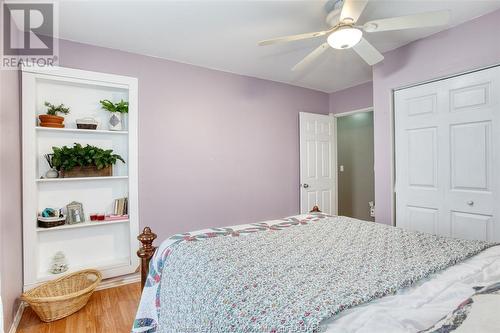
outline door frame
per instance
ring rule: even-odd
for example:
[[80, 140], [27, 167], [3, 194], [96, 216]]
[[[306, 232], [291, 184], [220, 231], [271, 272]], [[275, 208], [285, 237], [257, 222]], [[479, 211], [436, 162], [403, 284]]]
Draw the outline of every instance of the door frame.
[[[336, 209], [335, 210], [338, 216], [339, 197], [338, 192], [338, 180], [339, 182], [338, 171], [339, 168], [338, 163], [338, 137], [337, 122], [339, 118], [356, 114], [363, 113], [374, 112], [374, 107], [370, 105], [370, 107], [348, 111], [340, 113], [329, 113], [330, 116], [333, 117], [333, 134], [334, 132], [333, 138], [334, 142], [333, 144], [334, 156], [333, 161], [334, 159], [334, 165], [336, 177], [334, 192], [336, 196], [336, 200], [335, 205]], [[376, 202], [374, 197], [375, 211], [376, 213]], [[374, 154], [375, 152], [375, 144], [373, 147]], [[373, 166], [374, 173], [375, 171], [375, 163]], [[374, 188], [375, 190], [375, 183]]]

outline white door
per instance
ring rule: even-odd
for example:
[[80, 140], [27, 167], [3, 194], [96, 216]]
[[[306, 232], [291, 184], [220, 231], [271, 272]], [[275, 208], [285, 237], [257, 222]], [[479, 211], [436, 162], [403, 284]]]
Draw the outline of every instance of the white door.
[[397, 226], [457, 238], [500, 241], [500, 227], [498, 222], [500, 201], [500, 66], [481, 71], [406, 89], [395, 92], [396, 221]]
[[300, 122], [300, 197], [301, 213], [308, 213], [316, 204], [324, 212], [328, 214], [336, 215], [337, 211], [337, 205], [335, 181], [336, 173], [334, 172], [334, 135], [333, 116], [301, 112], [299, 116]]

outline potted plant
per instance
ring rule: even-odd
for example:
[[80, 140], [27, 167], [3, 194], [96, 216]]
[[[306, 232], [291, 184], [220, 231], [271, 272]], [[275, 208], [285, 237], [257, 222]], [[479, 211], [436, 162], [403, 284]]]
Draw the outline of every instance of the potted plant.
[[69, 147], [65, 146], [61, 147], [52, 147], [53, 152], [52, 161], [53, 166], [59, 171], [60, 177], [64, 178], [81, 177], [89, 177], [112, 176], [112, 166], [119, 160], [125, 163], [124, 159], [120, 155], [114, 154], [112, 149], [105, 150], [91, 145], [82, 146], [80, 143], [75, 143], [73, 147]]
[[45, 127], [64, 128], [64, 117], [56, 115], [59, 113], [67, 115], [71, 110], [63, 104], [57, 106], [45, 101], [44, 105], [47, 107], [47, 112], [43, 115], [39, 115], [39, 119], [40, 121], [39, 126]]
[[123, 99], [116, 103], [114, 103], [106, 99], [104, 100], [100, 100], [100, 103], [103, 109], [107, 110], [111, 113], [108, 124], [110, 130], [122, 130], [123, 126], [122, 127], [123, 119], [123, 114], [128, 113], [128, 109], [129, 103]]

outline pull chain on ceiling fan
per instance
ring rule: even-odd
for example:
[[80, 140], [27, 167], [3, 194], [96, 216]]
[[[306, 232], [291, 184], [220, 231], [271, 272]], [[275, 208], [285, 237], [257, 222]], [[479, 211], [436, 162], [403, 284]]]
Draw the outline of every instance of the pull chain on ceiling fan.
[[384, 56], [363, 37], [363, 32], [369, 33], [439, 26], [448, 24], [450, 20], [450, 14], [447, 10], [404, 16], [374, 20], [367, 22], [362, 25], [358, 25], [358, 20], [369, 0], [331, 0], [326, 3], [325, 8], [329, 13], [326, 19], [331, 28], [323, 31], [302, 34], [282, 37], [262, 41], [257, 44], [261, 46], [327, 36], [327, 41], [318, 47], [310, 53], [292, 68], [293, 71], [298, 71], [305, 68], [331, 47], [335, 49], [347, 49], [352, 48], [367, 64], [371, 66], [383, 60]]

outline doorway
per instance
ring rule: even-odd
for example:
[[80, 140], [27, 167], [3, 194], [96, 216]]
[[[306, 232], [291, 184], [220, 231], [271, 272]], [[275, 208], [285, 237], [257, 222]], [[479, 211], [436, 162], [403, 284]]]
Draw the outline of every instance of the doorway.
[[374, 183], [374, 142], [373, 109], [366, 109], [358, 111], [335, 115], [336, 120], [337, 146], [338, 211], [338, 215], [351, 217], [363, 220], [374, 221], [374, 198], [375, 194]]

